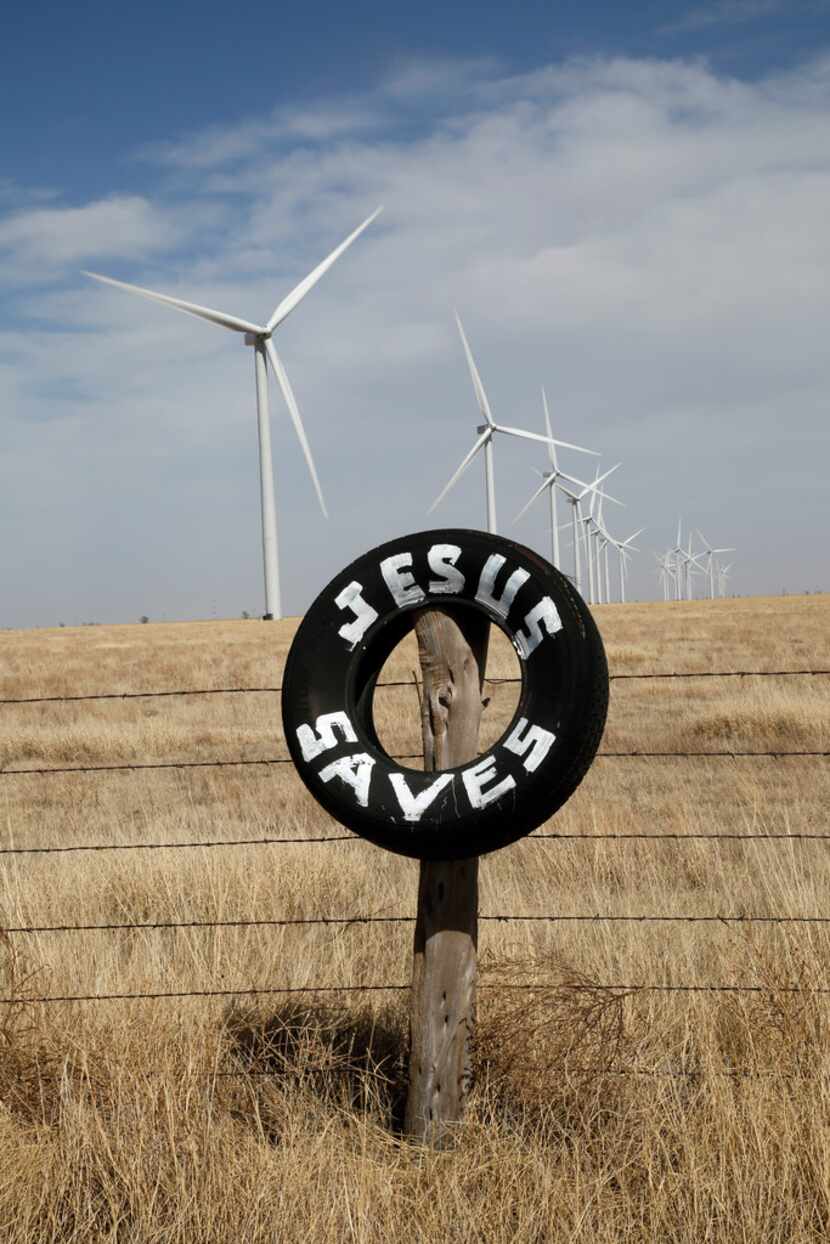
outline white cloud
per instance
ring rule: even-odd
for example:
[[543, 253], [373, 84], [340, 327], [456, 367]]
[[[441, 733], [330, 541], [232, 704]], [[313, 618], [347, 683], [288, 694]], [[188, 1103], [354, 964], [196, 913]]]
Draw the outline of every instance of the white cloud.
[[247, 119], [227, 125], [215, 126], [175, 141], [147, 146], [138, 155], [147, 162], [184, 170], [206, 170], [240, 163], [268, 148], [272, 148], [302, 140], [319, 143], [371, 130], [380, 122], [377, 113], [362, 106], [344, 103], [338, 107], [322, 106], [300, 109], [278, 108], [266, 119]]
[[694, 7], [678, 20], [667, 25], [662, 29], [668, 33], [682, 33], [701, 30], [718, 25], [734, 25], [753, 21], [782, 12], [791, 11], [793, 6], [793, 0], [716, 0], [716, 2]]
[[172, 212], [159, 208], [144, 197], [116, 195], [77, 207], [39, 207], [17, 212], [0, 221], [0, 249], [11, 253], [16, 266], [33, 265], [44, 267], [84, 261], [95, 255], [118, 255], [130, 258], [141, 257], [169, 248], [181, 240], [183, 233]]
[[[475, 466], [431, 521], [424, 511], [470, 443], [477, 414], [450, 316], [459, 305], [495, 409], [513, 422], [540, 427], [539, 386], [546, 383], [559, 434], [624, 459], [618, 486], [628, 506], [620, 528], [650, 527], [646, 549], [670, 538], [678, 508], [715, 540], [740, 546], [734, 581], [737, 591], [813, 586], [823, 494], [812, 491], [812, 513], [798, 508], [789, 480], [804, 490], [826, 468], [830, 235], [830, 62], [825, 59], [753, 84], [722, 77], [697, 63], [621, 59], [568, 62], [515, 78], [462, 66], [463, 92], [450, 92], [446, 65], [398, 68], [365, 99], [347, 101], [341, 128], [331, 99], [262, 126], [257, 120], [171, 146], [175, 194], [160, 181], [144, 198], [17, 213], [0, 225], [10, 255], [62, 280], [67, 263], [110, 252], [124, 278], [257, 319], [381, 200], [387, 210], [279, 331], [281, 352], [294, 382], [334, 521], [324, 525], [279, 403], [275, 398], [275, 453], [290, 608], [298, 609], [345, 560], [385, 536], [433, 522], [473, 526], [482, 521], [481, 480]], [[64, 504], [63, 540], [102, 535], [100, 599], [118, 616], [208, 611], [212, 595], [221, 610], [255, 609], [259, 594], [253, 367], [238, 337], [128, 296], [78, 284], [19, 298], [18, 311], [55, 322], [48, 355], [17, 333], [0, 338], [0, 380], [14, 416], [14, 464], [0, 495], [3, 515], [24, 513], [41, 558], [54, 557], [30, 482], [52, 445], [72, 464], [49, 475], [50, 506]], [[532, 485], [532, 453], [499, 445], [498, 496], [504, 528]], [[125, 563], [146, 564], [148, 541], [177, 586], [125, 572]], [[394, 121], [401, 99], [415, 116], [421, 91], [421, 121], [403, 134]], [[770, 567], [764, 550], [788, 540], [793, 551], [786, 567]], [[545, 550], [542, 514], [515, 531]], [[640, 590], [654, 587], [642, 557]], [[35, 591], [22, 577], [15, 600]]]

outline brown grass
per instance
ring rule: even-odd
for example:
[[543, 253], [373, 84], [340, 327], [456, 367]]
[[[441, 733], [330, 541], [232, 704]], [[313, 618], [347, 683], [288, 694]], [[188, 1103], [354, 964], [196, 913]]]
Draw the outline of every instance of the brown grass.
[[[397, 1133], [405, 1084], [405, 996], [398, 993], [0, 1006], [0, 1240], [7, 1241], [418, 1241], [820, 1241], [830, 1226], [830, 998], [787, 991], [830, 985], [828, 925], [481, 922], [482, 975], [475, 1098], [451, 1152], [424, 1154]], [[349, 843], [2, 857], [0, 926], [413, 913], [417, 866], [357, 841]], [[482, 914], [826, 915], [830, 873], [826, 841], [522, 841], [482, 862]], [[412, 927], [405, 925], [0, 934], [0, 990], [4, 997], [407, 981]], [[287, 767], [0, 778], [1, 846], [323, 836], [335, 830]], [[551, 827], [562, 833], [827, 833], [830, 781], [826, 759], [601, 760]], [[295, 624], [232, 622], [3, 633], [0, 697], [203, 686], [276, 685]], [[276, 695], [0, 706], [0, 768], [285, 755]], [[830, 679], [749, 678], [615, 683], [604, 747], [611, 750], [827, 750], [830, 736]], [[830, 668], [830, 600], [813, 597], [599, 608], [612, 671]], [[419, 745], [415, 691], [383, 692], [379, 725], [391, 750]], [[599, 985], [753, 983], [756, 994], [691, 994], [599, 989]], [[488, 738], [498, 734], [512, 711], [514, 688], [498, 683], [486, 713]], [[391, 658], [388, 676], [408, 679], [415, 663], [412, 645]], [[513, 654], [497, 642], [489, 674], [510, 675]]]

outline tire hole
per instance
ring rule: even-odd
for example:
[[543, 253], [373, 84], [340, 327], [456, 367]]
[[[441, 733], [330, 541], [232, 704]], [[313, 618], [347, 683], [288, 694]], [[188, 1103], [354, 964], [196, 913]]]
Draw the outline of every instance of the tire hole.
[[[422, 716], [423, 688], [415, 633], [412, 629], [390, 653], [379, 674], [373, 702], [373, 721], [380, 745], [391, 756], [404, 756], [403, 765], [422, 770]], [[503, 734], [515, 714], [521, 692], [521, 665], [515, 650], [504, 632], [497, 625], [491, 625], [484, 685], [481, 692], [483, 705], [479, 734], [481, 752], [487, 751]], [[453, 697], [441, 695], [443, 705], [451, 710]], [[384, 683], [405, 684], [383, 687]]]

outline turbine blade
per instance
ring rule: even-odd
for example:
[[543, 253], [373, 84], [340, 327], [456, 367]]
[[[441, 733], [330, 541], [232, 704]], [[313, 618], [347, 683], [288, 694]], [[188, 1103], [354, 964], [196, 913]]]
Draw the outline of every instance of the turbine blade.
[[265, 347], [279, 385], [285, 400], [313, 482], [323, 514], [328, 519], [328, 515], [319, 481], [297, 403], [285, 369], [270, 339], [266, 339]]
[[518, 512], [513, 521], [515, 523], [524, 515], [534, 502], [543, 492], [546, 488], [552, 486], [553, 476], [549, 476], [548, 478], [544, 479], [542, 483], [539, 487], [532, 495], [529, 500], [522, 509]]
[[549, 441], [548, 448], [549, 457], [552, 465], [555, 471], [559, 471], [556, 453], [555, 442], [553, 438], [546, 392], [543, 385], [542, 390], [543, 410], [544, 410], [546, 433]]
[[443, 490], [429, 508], [428, 513], [432, 513], [444, 498], [470, 463], [476, 454], [482, 447], [491, 434], [489, 429], [478, 437], [473, 447], [468, 453], [462, 461], [460, 465]]
[[337, 247], [278, 304], [267, 324], [267, 332], [272, 332], [291, 312], [343, 253], [376, 218], [384, 208], [380, 206]]
[[[557, 480], [556, 486], [563, 493], [573, 502], [578, 502], [580, 494], [576, 494], [562, 484]], [[564, 477], [560, 474], [560, 478], [566, 478], [570, 479], [570, 477], [564, 476]]]
[[522, 438], [529, 439], [575, 450], [596, 456], [600, 456], [598, 451], [594, 451], [539, 434], [516, 428], [511, 426], [493, 424], [495, 430], [504, 433]]
[[[599, 484], [619, 468], [622, 464], [618, 463], [603, 474], [596, 477], [593, 482], [585, 486], [581, 495], [584, 496], [589, 492], [594, 493], [597, 489]], [[615, 499], [603, 493], [603, 496], [617, 504], [623, 504]]]
[[466, 357], [474, 389], [480, 410], [485, 419], [486, 423], [492, 427], [495, 426], [486, 393], [470, 349], [459, 315], [455, 311], [455, 316]]
[[205, 307], [89, 271], [83, 270], [83, 274], [102, 283], [126, 290], [162, 304], [168, 305], [183, 312], [203, 319], [234, 331], [253, 334], [260, 336], [266, 331], [263, 326]]

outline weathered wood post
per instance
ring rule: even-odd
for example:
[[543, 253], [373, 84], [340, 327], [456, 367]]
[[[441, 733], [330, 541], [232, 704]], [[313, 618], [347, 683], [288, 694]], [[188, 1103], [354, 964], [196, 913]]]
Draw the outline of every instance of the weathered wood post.
[[[451, 1125], [460, 1120], [471, 1085], [471, 1044], [475, 1019], [477, 961], [478, 857], [457, 861], [422, 861], [420, 866], [410, 1013], [410, 1079], [404, 1130], [413, 1139], [438, 1147], [446, 1143]], [[489, 628], [488, 619], [473, 611], [430, 609], [419, 613], [415, 624], [424, 688], [421, 703], [424, 769], [434, 771], [465, 764], [477, 757]]]

